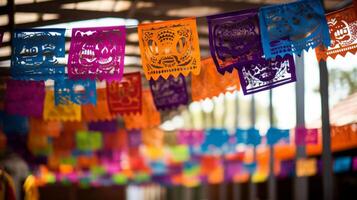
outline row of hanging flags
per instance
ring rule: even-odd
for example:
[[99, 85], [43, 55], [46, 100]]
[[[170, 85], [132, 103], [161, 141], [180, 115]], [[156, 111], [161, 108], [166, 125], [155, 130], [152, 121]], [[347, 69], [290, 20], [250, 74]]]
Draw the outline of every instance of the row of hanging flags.
[[[320, 0], [308, 0], [229, 13], [220, 14], [207, 17], [209, 28], [209, 40], [212, 58], [201, 59], [195, 18], [193, 18], [138, 25], [138, 33], [143, 69], [148, 80], [156, 108], [160, 110], [174, 108], [180, 105], [187, 105], [189, 101], [185, 76], [192, 72], [191, 91], [193, 101], [214, 97], [224, 92], [238, 90], [242, 87], [244, 94], [249, 94], [292, 82], [296, 80], [294, 54], [299, 55], [305, 50], [316, 47], [316, 55], [319, 60], [329, 57], [345, 56], [348, 52], [355, 55], [357, 47], [357, 28], [356, 13], [353, 6], [325, 15]], [[12, 79], [8, 80], [5, 101], [5, 108], [9, 113], [40, 117], [43, 115], [45, 119], [67, 118], [80, 121], [80, 105], [100, 105], [102, 100], [107, 99], [110, 114], [142, 113], [142, 86], [139, 72], [123, 74], [126, 30], [124, 26], [116, 27], [86, 28], [73, 28], [67, 67], [59, 61], [65, 57], [65, 29], [40, 29], [18, 30], [14, 32], [12, 57], [10, 70]], [[49, 79], [55, 80], [54, 91], [45, 92], [45, 81]], [[96, 80], [107, 82], [106, 93], [96, 88]]]
[[[30, 118], [28, 123], [17, 124], [17, 126], [11, 126], [12, 120], [18, 121], [22, 119], [2, 113], [1, 123], [5, 134], [0, 134], [0, 150], [4, 150], [4, 142], [10, 148], [21, 155], [34, 169], [39, 185], [57, 182], [68, 182], [96, 185], [139, 183], [155, 182], [160, 184], [194, 186], [203, 183], [220, 183], [224, 181], [245, 182], [251, 177], [253, 181], [258, 182], [265, 181], [269, 174], [269, 147], [274, 147], [275, 168], [274, 173], [277, 177], [306, 176], [312, 176], [318, 174], [322, 168], [321, 162], [312, 157], [322, 153], [321, 134], [318, 129], [309, 129], [302, 127], [298, 127], [292, 130], [286, 130], [270, 128], [263, 137], [256, 128], [244, 129], [237, 129], [233, 133], [225, 129], [187, 130], [178, 130], [174, 132], [163, 132], [160, 128], [130, 129], [121, 129], [117, 121], [77, 122], [42, 121], [37, 118]], [[333, 152], [357, 147], [357, 123], [339, 127], [331, 126], [331, 148]], [[352, 157], [335, 157], [334, 168], [334, 173], [347, 172], [351, 170]], [[309, 158], [294, 160], [296, 146], [306, 146], [306, 152]], [[357, 170], [357, 156], [353, 161], [353, 170]], [[255, 148], [256, 158], [252, 156]]]
[[[334, 58], [349, 53], [356, 54], [356, 13], [353, 6], [325, 15], [320, 1], [311, 0], [217, 15], [207, 17], [209, 28], [210, 47], [212, 56], [201, 60], [195, 18], [147, 24], [139, 24], [138, 31], [143, 69], [146, 77], [149, 81], [150, 89], [143, 89], [140, 72], [123, 74], [125, 47], [125, 30], [124, 26], [112, 27], [72, 29], [72, 35], [67, 67], [61, 62], [65, 57], [65, 29], [45, 29], [15, 30], [13, 41], [13, 51], [10, 70], [11, 76], [6, 85], [5, 100], [0, 106], [5, 112], [1, 113], [2, 130], [6, 135], [0, 134], [2, 141], [5, 137], [9, 145], [15, 149], [25, 151], [24, 145], [38, 159], [44, 157], [44, 162], [51, 169], [55, 169], [68, 176], [80, 173], [84, 174], [84, 179], [88, 180], [88, 173], [96, 177], [95, 182], [106, 183], [101, 179], [110, 171], [114, 181], [141, 180], [156, 179], [162, 182], [193, 184], [191, 180], [204, 181], [198, 178], [202, 175], [212, 182], [232, 168], [234, 172], [240, 172], [243, 165], [247, 172], [264, 171], [265, 176], [267, 162], [243, 162], [235, 147], [239, 144], [256, 147], [262, 144], [275, 145], [282, 140], [288, 141], [293, 136], [295, 145], [315, 144], [319, 141], [316, 129], [297, 128], [291, 136], [287, 130], [270, 129], [266, 137], [262, 138], [256, 129], [238, 130], [233, 135], [224, 129], [211, 129], [203, 131], [183, 131], [168, 139], [169, 153], [165, 153], [162, 140], [170, 135], [157, 128], [161, 121], [159, 110], [172, 109], [189, 101], [188, 89], [185, 78], [191, 71], [191, 93], [193, 102], [242, 88], [244, 93], [248, 94], [272, 88], [296, 80], [293, 55], [314, 47], [318, 59]], [[340, 128], [334, 128], [332, 136], [332, 150], [341, 150], [357, 146], [356, 129], [355, 124]], [[227, 159], [220, 158], [231, 152], [239, 164], [229, 167]], [[116, 119], [120, 115], [123, 119], [126, 130], [118, 129]], [[49, 79], [54, 80], [54, 88], [46, 89], [45, 82]], [[95, 84], [97, 80], [106, 82], [106, 87], [101, 88]], [[321, 151], [321, 145], [314, 145], [320, 148], [311, 150], [316, 153]], [[283, 154], [292, 152], [283, 148]], [[50, 180], [54, 176], [45, 176]], [[249, 177], [250, 172], [243, 177]]]
[[[209, 40], [211, 54], [213, 65], [204, 65], [208, 60], [201, 61], [199, 42], [195, 18], [191, 18], [146, 24], [139, 24], [138, 33], [142, 65], [145, 76], [150, 82], [153, 89], [158, 90], [164, 90], [171, 87], [161, 86], [167, 82], [174, 85], [171, 92], [186, 92], [185, 78], [191, 71], [194, 79], [202, 82], [204, 78], [208, 78], [207, 71], [216, 69], [212, 76], [219, 80], [226, 73], [231, 73], [230, 79], [236, 78], [237, 70], [244, 94], [250, 94], [296, 81], [295, 66], [293, 55], [300, 55], [303, 51], [311, 48], [315, 49], [318, 60], [324, 60], [330, 57], [345, 56], [348, 52], [355, 55], [357, 49], [356, 32], [356, 12], [352, 6], [326, 15], [320, 0], [304, 0], [286, 4], [269, 6], [260, 8], [208, 16]], [[51, 78], [56, 81], [55, 92], [56, 104], [65, 102], [69, 100], [76, 103], [95, 103], [95, 80], [104, 80], [110, 84], [114, 84], [123, 80], [125, 49], [126, 30], [124, 26], [87, 28], [73, 28], [67, 64], [67, 68], [59, 61], [65, 58], [65, 29], [39, 29], [15, 30], [13, 40], [13, 50], [11, 62], [11, 77], [17, 82], [39, 87], [41, 84], [29, 84], [28, 80], [43, 81]], [[72, 94], [72, 85], [83, 85], [86, 91], [82, 98]], [[172, 93], [164, 93], [160, 91], [162, 103], [169, 100], [165, 97]], [[172, 104], [186, 102], [183, 98]]]

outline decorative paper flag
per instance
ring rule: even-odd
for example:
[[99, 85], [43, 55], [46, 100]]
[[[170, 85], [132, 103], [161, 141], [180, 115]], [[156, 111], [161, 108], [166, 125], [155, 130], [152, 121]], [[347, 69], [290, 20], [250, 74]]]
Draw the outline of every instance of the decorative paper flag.
[[88, 80], [70, 80], [66, 78], [61, 78], [63, 79], [59, 79], [55, 80], [55, 86], [54, 84], [55, 94], [55, 101], [56, 105], [61, 105], [59, 104], [65, 105], [69, 102], [73, 102], [73, 103], [81, 105], [84, 104], [96, 104], [96, 85], [95, 81], [87, 79]]
[[124, 185], [126, 184], [128, 180], [126, 175], [122, 173], [117, 173], [113, 175], [112, 178], [113, 183], [117, 185]]
[[45, 121], [47, 120], [52, 121], [50, 120], [57, 121], [80, 121], [81, 119], [81, 106], [73, 103], [69, 103], [66, 105], [61, 105], [55, 106], [55, 102], [54, 93], [53, 91], [47, 91], [46, 94], [44, 106], [44, 110], [43, 117]]
[[67, 154], [72, 150], [75, 148], [75, 141], [74, 134], [67, 132], [63, 132], [60, 137], [57, 137], [53, 139], [53, 145], [54, 153], [57, 154]]
[[271, 127], [268, 131], [267, 134], [267, 138], [269, 146], [270, 145], [274, 145], [280, 142], [282, 142], [286, 144], [289, 143], [289, 130], [287, 129], [279, 129]]
[[107, 90], [103, 88], [99, 89], [97, 89], [97, 101], [96, 105], [89, 104], [85, 105], [82, 105], [82, 115], [83, 121], [90, 122], [94, 121], [98, 121], [111, 120], [113, 117], [109, 109], [107, 101]]
[[133, 129], [128, 131], [128, 137], [129, 147], [134, 148], [136, 148], [140, 146], [141, 142], [141, 130], [139, 129]]
[[277, 56], [283, 56], [286, 54], [291, 54], [295, 53], [300, 55], [302, 50], [307, 50], [310, 48], [315, 48], [320, 45], [329, 46], [330, 44], [330, 39], [328, 27], [324, 13], [324, 10], [320, 0], [303, 0], [295, 2], [281, 5], [268, 6], [260, 8], [259, 19], [261, 34], [261, 39], [263, 47], [265, 58], [273, 58]]
[[3, 132], [7, 135], [15, 133], [19, 133], [21, 134], [28, 133], [29, 128], [28, 119], [28, 118], [22, 116], [14, 115], [7, 114], [1, 111], [1, 118], [3, 130]]
[[294, 175], [295, 171], [295, 164], [293, 160], [284, 160], [280, 162], [280, 171], [278, 177], [283, 178], [290, 177]]
[[178, 146], [174, 146], [170, 147], [171, 159], [171, 160], [173, 163], [177, 163], [184, 162], [190, 159], [190, 152], [188, 146], [184, 145], [176, 145]]
[[114, 114], [120, 114], [122, 115], [132, 113], [141, 113], [142, 107], [142, 95], [141, 76], [139, 71], [134, 73], [130, 73], [124, 74], [123, 79], [119, 82], [113, 82], [108, 84], [107, 88], [108, 98], [108, 102], [110, 111]]
[[82, 155], [77, 157], [77, 166], [80, 168], [88, 169], [92, 166], [93, 166], [97, 165], [98, 161], [98, 160], [96, 156], [92, 156]]
[[150, 87], [154, 100], [157, 109], [159, 110], [163, 110], [173, 108], [175, 108], [181, 105], [187, 105], [188, 103], [188, 96], [186, 87], [186, 83], [185, 79], [183, 75], [179, 75], [177, 78], [171, 76], [166, 79], [168, 80], [166, 80], [161, 77], [157, 80], [155, 82], [152, 78], [150, 81]]
[[61, 131], [61, 123], [57, 121], [42, 121], [44, 120], [40, 118], [36, 118], [32, 117], [29, 121], [30, 127], [30, 131], [29, 131], [31, 135], [42, 135], [54, 137], [58, 137], [60, 135]]
[[43, 111], [43, 107], [45, 96], [45, 83], [42, 81], [31, 81], [11, 80], [11, 79], [7, 81], [6, 88], [7, 86], [5, 97], [5, 109], [7, 113], [12, 114], [24, 116], [42, 117]]
[[95, 79], [111, 81], [115, 80], [120, 81], [122, 77], [123, 73], [125, 46], [126, 31], [124, 26], [117, 26], [115, 27], [85, 28], [78, 28], [72, 29], [72, 33], [71, 44], [69, 52], [68, 69], [68, 74], [70, 79]]
[[258, 9], [253, 9], [251, 10], [247, 10], [241, 11], [208, 16], [207, 19], [209, 27], [209, 38], [211, 54], [218, 71], [222, 74], [227, 71], [232, 72], [234, 67], [239, 67], [239, 63], [249, 61], [262, 59], [262, 47], [260, 39], [258, 16]]
[[353, 7], [349, 7], [327, 14], [326, 17], [330, 32], [331, 41], [331, 45], [327, 49], [323, 45], [316, 49], [316, 54], [318, 61], [322, 59], [326, 60], [328, 56], [335, 59], [337, 55], [345, 56], [349, 52], [353, 54], [357, 53], [357, 15]]
[[212, 58], [207, 58], [201, 61], [201, 70], [200, 74], [196, 76], [194, 75], [192, 76], [191, 85], [192, 100], [197, 101], [202, 100], [206, 98], [210, 98], [221, 95], [221, 93], [232, 92], [240, 89], [240, 82], [239, 77], [237, 73], [233, 73], [231, 74], [227, 73], [223, 75], [217, 73], [214, 62]]
[[102, 146], [102, 135], [100, 132], [88, 131], [80, 131], [76, 133], [76, 145], [78, 150], [86, 152], [87, 151], [94, 151], [99, 150]]
[[30, 151], [34, 153], [35, 152], [41, 152], [39, 151], [44, 150], [48, 149], [49, 144], [50, 145], [48, 136], [42, 135], [29, 135], [27, 144]]
[[254, 128], [249, 128], [251, 129], [237, 129], [236, 132], [236, 143], [239, 144], [244, 144], [256, 146], [260, 144], [261, 142], [261, 137], [259, 132], [260, 131]]
[[352, 161], [351, 157], [344, 156], [346, 157], [339, 157], [334, 160], [333, 167], [333, 171], [336, 173], [346, 172], [350, 170], [351, 169], [351, 165]]
[[353, 156], [352, 167], [353, 171], [357, 171], [357, 156], [355, 156], [354, 158]]
[[293, 56], [287, 55], [282, 58], [281, 57], [277, 57], [273, 59], [266, 60], [262, 59], [257, 62], [254, 61], [248, 62], [238, 68], [239, 76], [241, 83], [242, 88], [245, 95], [254, 93], [265, 90], [271, 89], [287, 83], [296, 82], [295, 65]]
[[203, 144], [201, 146], [202, 151], [205, 152], [214, 153], [215, 150], [216, 152], [217, 153], [222, 153], [224, 147], [228, 141], [229, 137], [228, 132], [226, 129], [208, 129], [210, 130], [206, 130], [205, 140]]
[[104, 142], [104, 149], [113, 151], [114, 150], [123, 150], [127, 148], [128, 144], [127, 139], [127, 135], [126, 131], [119, 131], [121, 132], [113, 133], [105, 133], [103, 134]]
[[124, 121], [125, 123], [125, 127], [128, 129], [139, 129], [155, 127], [161, 124], [161, 117], [154, 104], [152, 96], [150, 90], [144, 90], [142, 94], [142, 113], [140, 114], [135, 114], [127, 115], [123, 116]]
[[187, 19], [174, 20], [148, 24], [139, 24], [138, 29], [138, 33], [142, 62], [142, 64], [145, 74], [147, 80], [153, 79], [157, 80], [160, 76], [166, 79], [171, 75], [176, 77], [180, 74], [187, 76], [191, 72], [197, 75], [200, 71], [200, 53], [197, 29], [196, 26], [196, 19], [192, 18], [185, 18]]
[[168, 171], [167, 170], [166, 166], [164, 162], [156, 161], [152, 162], [150, 162], [151, 173], [154, 175], [157, 175], [164, 174]]
[[312, 144], [317, 144], [318, 142], [318, 129], [307, 129], [303, 127], [297, 127], [295, 130], [295, 144], [301, 146], [301, 145]]
[[16, 79], [31, 80], [39, 80], [54, 79], [64, 75], [65, 71], [64, 65], [60, 63], [59, 59], [65, 57], [65, 29], [31, 29], [27, 30], [15, 30], [13, 41], [13, 53], [12, 55], [10, 72], [12, 77]]
[[104, 132], [109, 133], [113, 133], [117, 131], [118, 129], [118, 122], [116, 120], [113, 120], [109, 121], [103, 121], [93, 122], [89, 123], [88, 128], [89, 130], [94, 131]]
[[142, 143], [147, 146], [157, 147], [161, 147], [163, 145], [163, 141], [164, 133], [161, 129], [157, 128], [148, 128], [142, 130]]
[[62, 132], [65, 133], [73, 134], [73, 135], [78, 131], [84, 131], [88, 130], [87, 125], [87, 123], [85, 123], [82, 121], [73, 121], [75, 122], [69, 121], [64, 121], [66, 122], [62, 122], [63, 128]]
[[225, 180], [228, 181], [234, 181], [236, 176], [237, 175], [243, 171], [243, 165], [241, 161], [231, 160], [233, 161], [225, 161]]
[[179, 130], [177, 133], [177, 139], [179, 144], [185, 144], [191, 146], [196, 146], [200, 145], [204, 142], [205, 138], [205, 135], [203, 130]]
[[297, 177], [308, 176], [312, 176], [316, 174], [317, 172], [317, 160], [314, 158], [310, 158], [308, 159], [298, 159], [296, 162], [296, 173]]

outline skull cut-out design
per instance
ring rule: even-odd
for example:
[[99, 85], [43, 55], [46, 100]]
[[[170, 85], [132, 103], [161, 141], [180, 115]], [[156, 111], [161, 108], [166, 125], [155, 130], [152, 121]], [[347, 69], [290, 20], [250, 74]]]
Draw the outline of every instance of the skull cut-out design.
[[68, 69], [69, 79], [95, 79], [111, 81], [116, 80], [120, 81], [123, 73], [124, 58], [125, 52], [125, 38], [126, 36], [125, 27], [121, 26], [116, 27], [86, 28], [77, 28], [72, 30], [72, 39], [69, 54]]
[[166, 79], [171, 75], [176, 77], [180, 74], [187, 76], [189, 72], [193, 72], [194, 74], [198, 74], [200, 70], [200, 54], [196, 24], [195, 19], [191, 18], [184, 19], [148, 24], [140, 24], [138, 28], [139, 42], [143, 68], [147, 79], [150, 80], [152, 77], [155, 81], [161, 76]]
[[262, 59], [258, 62], [249, 62], [242, 66], [238, 70], [242, 88], [245, 95], [250, 94], [269, 89], [285, 84], [296, 81], [295, 66], [293, 56], [287, 54], [284, 58], [278, 57], [275, 59], [266, 60]]
[[320, 45], [329, 46], [330, 44], [330, 39], [327, 22], [324, 14], [324, 10], [321, 1], [313, 0], [315, 1], [305, 0], [295, 2], [286, 4], [263, 7], [260, 10], [259, 16], [260, 28], [262, 36], [261, 38], [264, 52], [265, 58], [273, 58], [277, 56], [283, 56], [287, 54], [292, 54], [294, 53], [300, 55], [303, 50], [307, 50], [310, 48], [315, 48]]
[[139, 71], [134, 73], [130, 73], [126, 74], [125, 73], [120, 83], [116, 82], [109, 83], [107, 87], [108, 101], [109, 108], [112, 114], [120, 114], [124, 115], [125, 114], [141, 112], [141, 102], [142, 96], [141, 75]]
[[73, 103], [81, 105], [86, 104], [96, 104], [97, 97], [96, 92], [96, 82], [92, 80], [86, 79], [88, 80], [70, 80], [66, 78], [61, 78], [63, 79], [57, 79], [55, 82], [55, 101], [56, 105], [62, 104], [63, 105], [67, 104], [69, 102], [73, 102]]
[[209, 28], [209, 35], [211, 55], [216, 65], [218, 71], [222, 74], [227, 71], [232, 72], [233, 68], [239, 66], [239, 63], [261, 58], [263, 54], [260, 39], [260, 35], [258, 17], [258, 10], [254, 9], [255, 10], [248, 10], [236, 12], [215, 15], [207, 17]]
[[60, 76], [63, 76], [65, 72], [64, 64], [60, 63], [59, 59], [65, 57], [65, 29], [33, 29], [31, 30], [16, 30], [14, 34], [13, 45], [14, 46], [11, 63], [11, 70], [10, 68], [11, 75], [14, 79], [29, 80], [39, 80], [54, 79]]
[[353, 54], [357, 53], [357, 16], [353, 7], [348, 7], [343, 9], [342, 9], [332, 13], [327, 14], [326, 16], [328, 23], [330, 33], [331, 41], [331, 45], [327, 48], [322, 46], [316, 49], [317, 60], [325, 59], [325, 61], [327, 57], [336, 58], [337, 55], [345, 56], [349, 52]]
[[160, 77], [158, 80], [154, 81], [155, 80], [150, 80], [150, 86], [153, 96], [156, 107], [159, 110], [164, 110], [166, 109], [178, 107], [180, 105], [187, 105], [188, 101], [188, 96], [186, 86], [186, 82], [184, 76], [181, 75], [177, 77], [170, 77], [166, 80]]

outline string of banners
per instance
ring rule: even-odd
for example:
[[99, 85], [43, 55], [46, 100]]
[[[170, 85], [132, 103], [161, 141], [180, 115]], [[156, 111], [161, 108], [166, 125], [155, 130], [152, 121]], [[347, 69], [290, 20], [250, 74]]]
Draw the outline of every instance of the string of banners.
[[[172, 134], [166, 133], [157, 128], [137, 129], [127, 130], [119, 128], [116, 121], [104, 121], [84, 123], [74, 122], [67, 122], [61, 125], [57, 121], [44, 122], [35, 118], [30, 118], [30, 126], [29, 135], [15, 134], [6, 134], [8, 146], [27, 160], [30, 165], [40, 166], [35, 173], [39, 182], [45, 184], [57, 182], [67, 182], [80, 183], [84, 181], [94, 185], [123, 184], [153, 182], [168, 185], [182, 185], [190, 187], [196, 186], [201, 183], [246, 182], [252, 177], [253, 182], [265, 182], [269, 174], [269, 148], [274, 147], [275, 166], [273, 174], [279, 178], [298, 176], [313, 176], [321, 173], [322, 162], [313, 157], [322, 153], [321, 132], [317, 129], [308, 129], [304, 127], [297, 127], [292, 130], [270, 128], [263, 137], [256, 128], [244, 129], [237, 129], [230, 135], [228, 130], [215, 128], [203, 130], [197, 130], [181, 129]], [[357, 147], [356, 123], [343, 126], [331, 126], [331, 147], [333, 152]], [[335, 157], [333, 168], [335, 173], [348, 172], [353, 164], [353, 171], [357, 170], [357, 158], [345, 157]], [[305, 159], [293, 160], [295, 156], [295, 148], [300, 145], [306, 145], [306, 153], [309, 157]], [[14, 133], [10, 128], [20, 128], [7, 125], [11, 123], [10, 117], [4, 115], [4, 131]], [[237, 145], [255, 147], [257, 151], [256, 159], [252, 158], [252, 153], [248, 148], [237, 150]], [[24, 141], [26, 146], [17, 146]], [[136, 177], [139, 173], [144, 177]], [[35, 160], [30, 159], [34, 154]], [[0, 150], [4, 149], [0, 145]]]
[[[163, 183], [193, 186], [201, 182], [215, 183], [227, 179], [238, 182], [248, 180], [250, 175], [257, 171], [256, 180], [264, 180], [267, 176], [268, 162], [245, 163], [236, 148], [238, 144], [257, 147], [262, 144], [273, 146], [282, 143], [289, 143], [291, 134], [288, 130], [270, 129], [263, 139], [256, 129], [238, 129], [232, 135], [225, 129], [191, 130], [181, 130], [172, 137], [157, 127], [161, 124], [160, 111], [176, 108], [189, 103], [189, 90], [193, 101], [197, 101], [242, 89], [244, 94], [251, 94], [296, 81], [294, 56], [314, 47], [318, 61], [356, 53], [357, 46], [356, 9], [351, 6], [325, 15], [320, 0], [304, 0], [291, 3], [215, 15], [207, 17], [211, 57], [201, 59], [198, 35], [195, 18], [191, 18], [139, 25], [138, 33], [142, 67], [150, 88], [143, 88], [140, 72], [124, 73], [126, 27], [122, 26], [91, 28], [73, 28], [67, 64], [62, 64], [65, 57], [65, 29], [38, 29], [14, 30], [10, 73], [12, 78], [7, 80], [5, 93], [0, 105], [1, 127], [9, 144], [15, 149], [25, 151], [24, 145], [36, 158], [36, 164], [42, 163], [60, 172], [58, 178], [78, 179], [77, 171], [87, 180], [87, 172], [79, 172], [75, 169], [90, 169], [90, 175], [97, 178], [109, 173], [114, 183], [125, 184], [129, 178], [135, 182], [142, 182], [151, 179]], [[356, 124], [332, 129], [332, 150], [348, 149], [357, 146]], [[321, 148], [318, 130], [295, 127], [293, 147], [308, 144], [318, 146], [313, 152], [319, 152]], [[316, 175], [316, 168], [303, 166], [318, 166], [318, 161], [312, 160], [297, 161], [297, 176]], [[290, 151], [282, 148], [280, 159], [291, 158]], [[120, 129], [116, 119], [118, 115], [122, 116], [126, 129]], [[293, 169], [294, 163], [287, 161], [281, 164], [282, 169]], [[54, 80], [54, 88], [46, 89], [45, 80]], [[106, 81], [106, 88], [97, 86], [97, 81]], [[190, 89], [186, 77], [191, 74]], [[227, 156], [223, 163], [221, 155]], [[46, 175], [45, 180], [54, 178]], [[168, 154], [165, 147], [169, 146]], [[29, 152], [20, 152], [24, 155]]]
[[[157, 106], [161, 109], [187, 103], [187, 95], [178, 95], [186, 91], [185, 77], [192, 73], [194, 77], [214, 68], [217, 73], [210, 76], [221, 78], [226, 73], [231, 73], [226, 79], [238, 79], [236, 75], [238, 70], [240, 85], [245, 95], [273, 88], [296, 80], [295, 67], [293, 55], [299, 55], [305, 50], [315, 47], [317, 59], [335, 58], [339, 55], [344, 56], [348, 53], [355, 54], [357, 49], [356, 14], [354, 7], [348, 7], [326, 15], [320, 0], [304, 0], [291, 3], [215, 15], [207, 16], [210, 49], [213, 65], [203, 65], [200, 56], [199, 40], [195, 18], [190, 18], [138, 25], [138, 34], [142, 65], [146, 79], [150, 80], [150, 84]], [[79, 104], [96, 104], [95, 80], [104, 81], [110, 83], [123, 81], [126, 30], [124, 26], [88, 28], [73, 28], [67, 66], [59, 61], [65, 58], [65, 29], [37, 29], [15, 30], [13, 40], [13, 51], [11, 61], [11, 76], [16, 82], [27, 81], [44, 81], [50, 79], [55, 80], [55, 99], [56, 105], [71, 102]], [[74, 90], [79, 85], [87, 92], [78, 94]], [[164, 97], [176, 93], [175, 99], [168, 99]], [[220, 92], [225, 92], [223, 87]], [[211, 77], [206, 77], [215, 80]]]

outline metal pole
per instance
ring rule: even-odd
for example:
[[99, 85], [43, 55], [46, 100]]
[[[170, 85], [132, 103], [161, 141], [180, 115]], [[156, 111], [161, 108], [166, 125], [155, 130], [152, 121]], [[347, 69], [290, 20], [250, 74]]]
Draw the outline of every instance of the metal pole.
[[[274, 171], [274, 147], [272, 144], [270, 147], [270, 157], [269, 162], [270, 170], [268, 182], [268, 199], [271, 200], [276, 200], [276, 181]], [[270, 90], [269, 93], [269, 115], [270, 127], [274, 127], [273, 110], [272, 96], [273, 96], [272, 90]]]
[[322, 135], [322, 139], [323, 149], [322, 153], [323, 171], [323, 178], [322, 176], [323, 184], [323, 196], [325, 200], [333, 200], [333, 177], [332, 166], [331, 143], [330, 123], [329, 116], [329, 104], [328, 81], [328, 72], [327, 65], [325, 61], [319, 61], [320, 77], [320, 85], [321, 105]]
[[[251, 102], [251, 127], [253, 128], [255, 127], [256, 117], [255, 99], [254, 95], [252, 95]], [[255, 200], [257, 196], [256, 194], [257, 192], [256, 186], [252, 181], [252, 175], [250, 179], [249, 190], [249, 200]], [[253, 150], [253, 160], [255, 163], [256, 159], [256, 150], [254, 145]]]
[[[241, 187], [240, 183], [234, 183], [233, 181], [233, 199], [236, 200], [241, 199]], [[239, 126], [239, 96], [237, 92], [235, 96], [236, 98], [235, 104], [236, 102], [235, 116], [236, 128], [240, 127]]]
[[[304, 79], [304, 58], [302, 53], [301, 57], [295, 56], [296, 70], [297, 81], [296, 82], [296, 125], [299, 126], [304, 126], [305, 124], [305, 118], [304, 113], [305, 108], [304, 101], [305, 88]], [[294, 199], [297, 200], [304, 200], [308, 199], [308, 182], [306, 177], [295, 177], [294, 184]], [[306, 153], [305, 152], [305, 146], [297, 146], [296, 156], [296, 160], [300, 158], [304, 158]]]
[[[332, 200], [334, 196], [333, 177], [332, 165], [331, 142], [330, 124], [329, 113], [329, 90], [328, 92], [329, 76], [326, 61], [321, 60], [319, 63], [320, 86], [321, 106], [322, 133], [322, 157], [323, 167], [322, 171], [323, 177], [322, 176], [323, 184], [323, 198], [326, 200]], [[322, 5], [324, 6], [323, 0], [321, 0]]]

